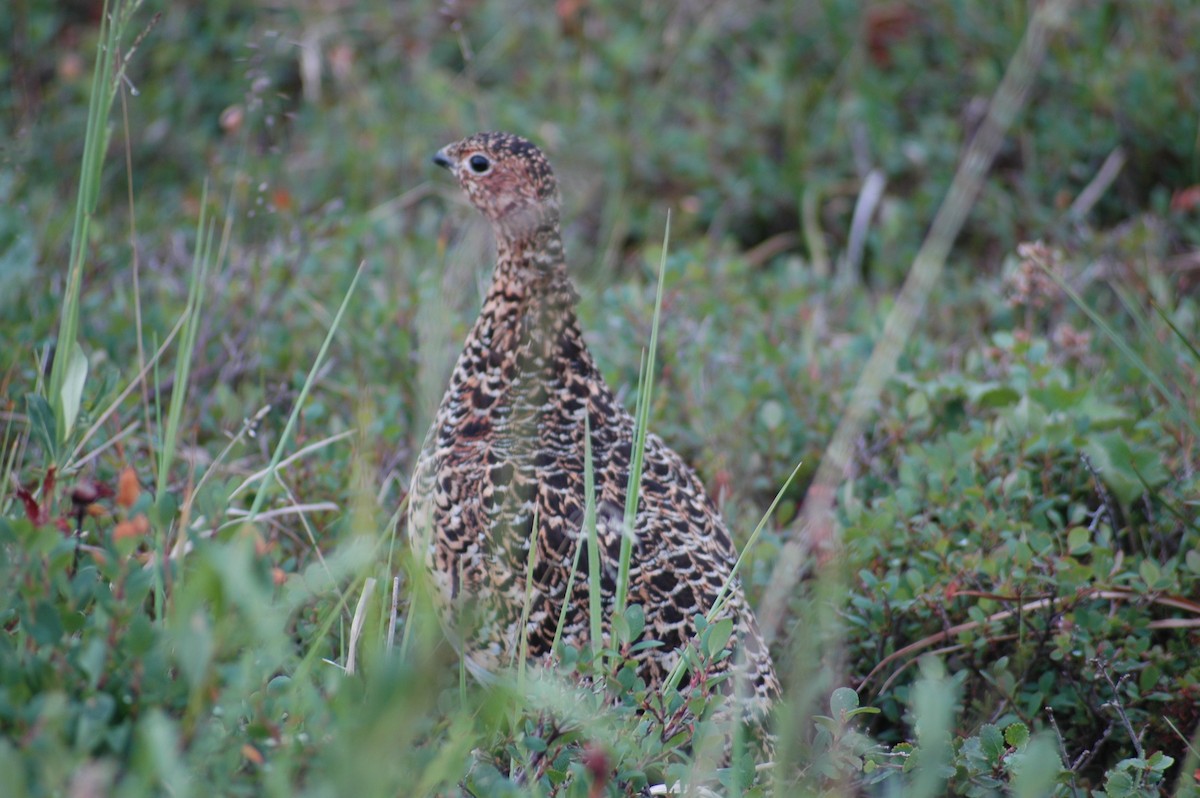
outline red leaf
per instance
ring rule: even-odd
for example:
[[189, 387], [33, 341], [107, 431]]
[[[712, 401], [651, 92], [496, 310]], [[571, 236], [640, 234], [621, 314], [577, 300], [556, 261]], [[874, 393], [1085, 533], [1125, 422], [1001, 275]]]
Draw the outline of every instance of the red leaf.
[[46, 519], [37, 501], [29, 490], [21, 486], [17, 486], [16, 493], [23, 505], [28, 519], [36, 525], [41, 525], [45, 523]]
[[1180, 190], [1174, 193], [1170, 203], [1170, 207], [1172, 211], [1187, 212], [1192, 210], [1200, 205], [1200, 185], [1195, 185], [1188, 188]]

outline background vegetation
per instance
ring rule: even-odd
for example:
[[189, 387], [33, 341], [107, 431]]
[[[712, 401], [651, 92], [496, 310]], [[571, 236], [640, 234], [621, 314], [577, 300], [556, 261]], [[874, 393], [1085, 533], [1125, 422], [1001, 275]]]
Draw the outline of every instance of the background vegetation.
[[[622, 794], [711, 772], [671, 725], [682, 697], [653, 698], [613, 659], [566, 651], [558, 680], [529, 675], [487, 690], [466, 679], [407, 576], [400, 510], [419, 443], [488, 276], [490, 235], [427, 160], [438, 146], [479, 129], [512, 129], [543, 143], [562, 178], [569, 249], [592, 351], [633, 408], [668, 208], [673, 214], [651, 425], [699, 469], [743, 544], [797, 461], [803, 464], [753, 550], [743, 578], [758, 598], [785, 541], [804, 535], [797, 512], [886, 314], [1031, 16], [1028, 2], [636, 3], [602, 0], [519, 5], [497, 2], [114, 2], [107, 32], [98, 3], [13, 0], [0, 13], [0, 328], [0, 779], [7, 795], [208, 795]], [[808, 559], [773, 648], [787, 687], [777, 768], [755, 779], [747, 759], [716, 774], [727, 794], [1195, 795], [1200, 704], [1200, 529], [1196, 528], [1200, 224], [1200, 7], [1188, 0], [1128, 3], [1080, 2], [1053, 35], [1036, 81], [837, 490], [838, 549]], [[571, 677], [599, 672], [617, 706]]]

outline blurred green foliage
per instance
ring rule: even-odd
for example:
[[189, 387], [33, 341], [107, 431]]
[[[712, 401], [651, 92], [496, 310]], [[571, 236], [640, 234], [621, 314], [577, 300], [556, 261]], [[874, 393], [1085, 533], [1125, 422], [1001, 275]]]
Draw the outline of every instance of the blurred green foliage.
[[[582, 288], [586, 335], [613, 385], [631, 392], [647, 339], [665, 209], [674, 211], [652, 427], [698, 467], [742, 541], [798, 459], [805, 466], [744, 574], [752, 596], [762, 589], [873, 339], [1028, 19], [1027, 2], [632, 3], [619, 0], [518, 5], [493, 2], [146, 2], [134, 18], [138, 37], [115, 108], [82, 294], [81, 342], [91, 364], [75, 432], [60, 450], [41, 393], [59, 315], [99, 14], [97, 3], [14, 0], [0, 10], [0, 240], [0, 581], [0, 779], [12, 795], [87, 794], [613, 794], [688, 777], [705, 735], [690, 748], [681, 718], [712, 719], [719, 697], [651, 696], [616, 652], [597, 662], [567, 650], [556, 677], [527, 690], [467, 682], [406, 575], [395, 652], [385, 645], [392, 579], [408, 560], [391, 518], [490, 264], [486, 233], [427, 162], [436, 147], [481, 128], [513, 129], [545, 145], [563, 184], [569, 257]], [[1195, 729], [1200, 722], [1200, 532], [1197, 528], [1196, 270], [1200, 264], [1200, 6], [1186, 0], [1081, 3], [1052, 41], [1028, 108], [1010, 136], [838, 495], [844, 547], [800, 588], [776, 654], [787, 688], [776, 773], [756, 788], [744, 758], [719, 775], [726, 788], [808, 794], [1196, 795]], [[176, 349], [83, 441], [177, 321], [187, 299], [204, 182], [210, 210], [231, 232], [209, 284], [188, 386], [172, 384]], [[213, 529], [245, 510], [358, 262], [366, 276], [296, 428], [298, 448], [352, 431], [287, 465], [255, 530]], [[119, 474], [129, 467], [149, 486], [161, 452], [160, 410], [175, 390], [187, 390], [181, 457], [164, 494], [120, 502]], [[156, 616], [145, 527], [180, 540], [188, 552], [165, 568], [170, 601]], [[848, 256], [854, 207], [872, 169], [887, 181], [858, 262]], [[366, 578], [375, 578], [356, 676], [343, 673], [355, 606]], [[1118, 149], [1125, 165], [1082, 213], [1071, 207]], [[617, 702], [577, 685], [602, 682]]]

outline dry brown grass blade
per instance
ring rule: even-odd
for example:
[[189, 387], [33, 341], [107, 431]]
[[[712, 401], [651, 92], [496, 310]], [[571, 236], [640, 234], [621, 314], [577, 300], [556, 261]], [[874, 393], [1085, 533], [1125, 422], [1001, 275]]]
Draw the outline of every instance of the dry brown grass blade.
[[376, 584], [376, 578], [368, 577], [364, 583], [353, 618], [351, 627], [347, 658], [345, 669], [346, 673], [352, 675], [356, 672], [357, 664], [357, 654], [368, 605]]

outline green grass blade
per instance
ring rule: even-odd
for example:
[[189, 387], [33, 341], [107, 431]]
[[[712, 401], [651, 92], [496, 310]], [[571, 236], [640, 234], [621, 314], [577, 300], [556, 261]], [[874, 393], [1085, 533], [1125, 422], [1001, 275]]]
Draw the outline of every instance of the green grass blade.
[[333, 338], [341, 323], [342, 319], [366, 266], [365, 259], [359, 265], [330, 326], [293, 407], [283, 432], [275, 447], [272, 457], [248, 514], [242, 522], [247, 525], [252, 524], [261, 510], [274, 478], [284, 451], [290, 439], [304, 405], [325, 359]]
[[[739, 572], [747, 554], [753, 547], [799, 472], [804, 462], [800, 461], [794, 468], [779, 490], [768, 508], [759, 521], [736, 560], [728, 576], [723, 583], [712, 606], [705, 615], [705, 619], [710, 623], [715, 621], [727, 602], [731, 587]], [[662, 689], [664, 694], [677, 687], [686, 668], [687, 656], [681, 656], [669, 674]]]
[[54, 408], [60, 442], [66, 440], [65, 416], [60, 397], [67, 373], [70, 354], [77, 339], [83, 265], [87, 246], [89, 224], [95, 209], [96, 187], [99, 179], [104, 153], [101, 142], [107, 138], [106, 127], [108, 112], [105, 100], [109, 95], [107, 88], [111, 80], [112, 56], [117, 42], [111, 22], [109, 1], [104, 0], [101, 15], [101, 24], [90, 92], [88, 112], [68, 265], [68, 274], [62, 302], [62, 311], [48, 390], [48, 398]]
[[1187, 349], [1195, 361], [1200, 365], [1200, 352], [1175, 324], [1167, 313], [1156, 302], [1152, 306], [1161, 319], [1165, 322], [1179, 340]]
[[[205, 183], [197, 227], [197, 240], [190, 281], [188, 298], [184, 313], [185, 321], [176, 364], [175, 377], [165, 428], [160, 421], [159, 428], [163, 430], [156, 485], [156, 497], [160, 502], [166, 496], [170, 472], [178, 442], [179, 431], [200, 322], [200, 315], [206, 288], [214, 229], [207, 217], [207, 183]], [[155, 553], [154, 586], [156, 617], [165, 619], [165, 575], [168, 532], [165, 519], [159, 518], [154, 527], [154, 549]], [[156, 397], [161, 396], [156, 386]]]
[[13, 417], [9, 416], [5, 424], [4, 434], [0, 439], [0, 515], [6, 514], [8, 508], [10, 487], [12, 483], [12, 477], [15, 472], [18, 455], [21, 449], [21, 437], [13, 431]]
[[591, 442], [590, 418], [585, 414], [585, 461], [584, 465], [585, 487], [585, 509], [583, 526], [587, 540], [589, 575], [589, 618], [591, 638], [591, 647], [593, 656], [601, 649], [602, 643], [601, 565], [598, 538], [596, 504]]
[[197, 243], [193, 261], [188, 297], [185, 310], [186, 321], [180, 342], [174, 382], [159, 455], [156, 489], [159, 497], [165, 494], [178, 442], [178, 436], [184, 405], [188, 390], [188, 384], [206, 288], [206, 280], [209, 268], [211, 247], [214, 234], [213, 226], [207, 215], [207, 182], [202, 191], [200, 215], [197, 228]]
[[551, 647], [551, 651], [557, 651], [561, 642], [562, 631], [565, 624], [579, 564], [579, 560], [585, 544], [581, 535], [576, 541], [575, 550], [564, 594], [564, 598], [561, 606]]
[[528, 542], [527, 571], [526, 575], [524, 599], [520, 624], [518, 628], [520, 636], [518, 652], [518, 684], [520, 692], [524, 693], [525, 688], [528, 654], [528, 624], [533, 596], [534, 571], [536, 566], [539, 523], [538, 508], [535, 504], [531, 535]]
[[65, 443], [73, 425], [68, 423], [69, 407], [63, 392], [77, 364], [75, 349], [77, 345], [83, 268], [87, 253], [89, 226], [98, 206], [102, 169], [110, 135], [108, 123], [118, 83], [124, 73], [124, 61], [118, 61], [125, 30], [133, 14], [141, 4], [141, 0], [130, 2], [104, 0], [101, 10], [99, 34], [90, 90], [78, 189], [72, 231], [67, 277], [62, 299], [62, 308], [47, 396], [55, 412], [59, 443]]
[[634, 436], [623, 520], [623, 530], [619, 559], [614, 615], [621, 615], [626, 607], [629, 584], [629, 575], [637, 510], [650, 410], [652, 403], [653, 381], [667, 257], [669, 248], [671, 215], [668, 209], [659, 268], [649, 350], [646, 355], [639, 384]]

